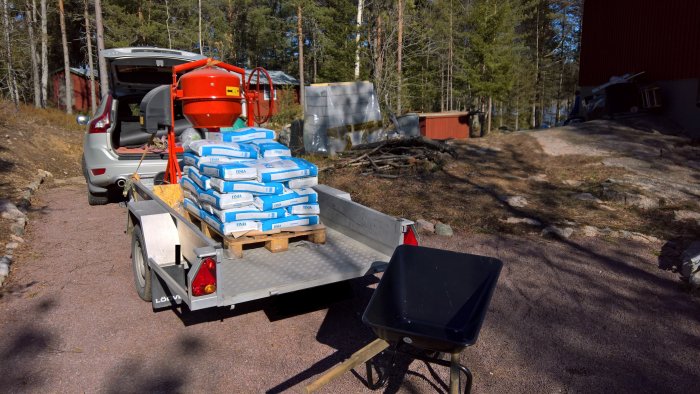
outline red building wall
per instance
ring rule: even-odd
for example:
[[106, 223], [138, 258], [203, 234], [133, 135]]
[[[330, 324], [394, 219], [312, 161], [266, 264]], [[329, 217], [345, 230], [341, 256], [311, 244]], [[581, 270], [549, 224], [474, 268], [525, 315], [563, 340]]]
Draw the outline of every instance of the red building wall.
[[645, 71], [645, 78], [651, 81], [687, 79], [700, 77], [700, 0], [674, 0], [670, 1], [650, 0], [586, 0], [584, 4], [584, 13], [582, 27], [579, 84], [583, 86], [592, 86], [604, 83], [612, 76]]
[[469, 137], [468, 113], [464, 112], [447, 112], [443, 113], [433, 113], [419, 114], [419, 125], [421, 135], [429, 138], [438, 140], [453, 139], [465, 139]]
[[[71, 74], [71, 80], [73, 92], [73, 111], [86, 113], [90, 112], [90, 82], [88, 78], [72, 73]], [[64, 92], [65, 82], [64, 71], [59, 71], [52, 75], [51, 83], [52, 87], [51, 96], [51, 100], [59, 109], [65, 109], [65, 97]], [[99, 106], [100, 98], [100, 89], [98, 80], [96, 78], [95, 83], [97, 95], [97, 103]]]

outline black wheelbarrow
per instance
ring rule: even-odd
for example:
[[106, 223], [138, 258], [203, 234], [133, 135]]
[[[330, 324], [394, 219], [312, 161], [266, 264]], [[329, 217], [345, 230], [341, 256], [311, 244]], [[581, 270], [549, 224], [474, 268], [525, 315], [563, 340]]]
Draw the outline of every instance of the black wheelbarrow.
[[[450, 392], [455, 393], [459, 390], [461, 373], [466, 376], [465, 393], [471, 390], [472, 378], [471, 371], [460, 363], [459, 356], [462, 350], [476, 342], [503, 264], [499, 259], [423, 247], [402, 245], [395, 250], [388, 267], [370, 300], [362, 319], [364, 323], [371, 327], [379, 338], [365, 347], [306, 387], [306, 392], [312, 392], [324, 386], [334, 378], [366, 362], [369, 381], [373, 388], [381, 387], [386, 380], [387, 375], [382, 373], [377, 383], [372, 383], [370, 359], [388, 348], [390, 352], [406, 354], [429, 363], [450, 367]], [[438, 357], [440, 353], [448, 353], [452, 358], [448, 361]]]

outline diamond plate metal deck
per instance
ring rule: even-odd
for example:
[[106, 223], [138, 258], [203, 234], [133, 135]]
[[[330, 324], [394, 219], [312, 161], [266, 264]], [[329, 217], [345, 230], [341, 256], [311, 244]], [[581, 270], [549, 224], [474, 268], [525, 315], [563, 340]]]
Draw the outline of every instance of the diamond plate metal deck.
[[268, 297], [275, 294], [280, 294], [363, 276], [371, 271], [373, 265], [380, 262], [388, 262], [390, 257], [383, 254], [330, 228], [327, 228], [327, 242], [323, 245], [314, 244], [304, 241], [290, 243], [288, 252], [272, 253], [264, 248], [245, 250], [243, 259], [232, 258], [225, 260], [217, 266], [219, 303], [223, 306]]

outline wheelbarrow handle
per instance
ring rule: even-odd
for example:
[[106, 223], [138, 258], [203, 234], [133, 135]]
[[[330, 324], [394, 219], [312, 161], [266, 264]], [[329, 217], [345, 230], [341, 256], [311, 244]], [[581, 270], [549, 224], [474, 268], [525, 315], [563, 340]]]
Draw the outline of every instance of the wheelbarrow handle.
[[304, 393], [311, 393], [318, 390], [326, 385], [336, 378], [362, 364], [366, 362], [384, 350], [389, 347], [389, 343], [381, 339], [377, 339], [356, 352], [346, 360], [329, 370], [316, 380], [308, 385], [304, 389]]

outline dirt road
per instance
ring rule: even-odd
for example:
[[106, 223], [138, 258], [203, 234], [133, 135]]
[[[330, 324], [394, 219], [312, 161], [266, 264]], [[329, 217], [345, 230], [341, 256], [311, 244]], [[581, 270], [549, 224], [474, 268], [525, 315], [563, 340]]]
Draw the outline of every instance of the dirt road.
[[[0, 293], [0, 392], [268, 392], [297, 391], [302, 385], [373, 339], [372, 334], [359, 319], [376, 280], [366, 280], [240, 306], [236, 309], [183, 314], [172, 311], [153, 313], [150, 305], [139, 300], [133, 288], [124, 213], [120, 206], [88, 207], [83, 185], [41, 190], [28, 230], [27, 244], [23, 245], [9, 281]], [[657, 252], [662, 247], [596, 240], [557, 242], [538, 238], [476, 235], [447, 239], [425, 238], [426, 245], [496, 256], [506, 263], [478, 344], [463, 353], [462, 360], [475, 374], [474, 392], [694, 392], [700, 379], [700, 302], [682, 290], [676, 274], [658, 269]], [[444, 388], [447, 372], [437, 368], [438, 381], [423, 363], [399, 359], [387, 392], [430, 392]], [[328, 388], [327, 392], [365, 392], [363, 368], [356, 376], [348, 373]]]

